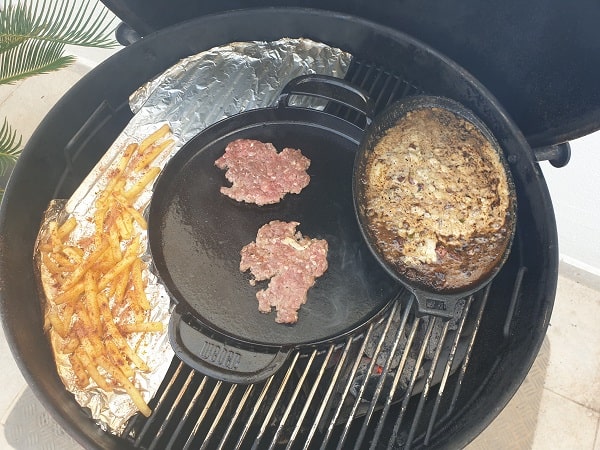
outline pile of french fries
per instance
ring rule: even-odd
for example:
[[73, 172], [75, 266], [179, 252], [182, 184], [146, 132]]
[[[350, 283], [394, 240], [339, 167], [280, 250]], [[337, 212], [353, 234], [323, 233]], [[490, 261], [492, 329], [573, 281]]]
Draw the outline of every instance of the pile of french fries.
[[129, 144], [107, 173], [106, 187], [96, 195], [94, 206], [85, 220], [93, 223], [93, 235], [77, 233], [78, 226], [84, 226], [72, 215], [61, 224], [54, 221], [50, 222], [38, 245], [41, 266], [49, 276], [53, 294], [49, 297], [46, 289], [45, 327], [59, 336], [54, 347], [54, 351], [68, 356], [78, 388], [85, 389], [92, 382], [107, 393], [120, 388], [129, 395], [140, 412], [146, 416], [151, 415], [151, 410], [133, 381], [136, 371], [149, 371], [148, 365], [136, 352], [135, 342], [140, 342], [145, 333], [163, 332], [163, 323], [149, 321], [151, 306], [146, 294], [146, 264], [142, 258], [146, 250], [140, 239], [140, 233], [148, 227], [142, 213], [143, 207], [134, 207], [140, 194], [151, 185], [159, 173], [161, 168], [151, 166], [157, 157], [173, 145], [169, 127], [165, 125], [139, 143]]

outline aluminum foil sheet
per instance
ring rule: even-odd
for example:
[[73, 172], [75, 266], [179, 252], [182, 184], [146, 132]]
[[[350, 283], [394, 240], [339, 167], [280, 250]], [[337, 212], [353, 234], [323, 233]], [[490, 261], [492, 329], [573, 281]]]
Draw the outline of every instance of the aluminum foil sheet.
[[274, 42], [239, 42], [213, 49], [185, 59], [142, 87], [131, 96], [130, 105], [136, 116], [133, 123], [154, 123], [159, 116], [169, 121], [174, 133], [186, 142], [207, 126], [231, 115], [250, 109], [272, 106], [281, 90], [289, 81], [298, 76], [311, 73], [330, 75], [344, 78], [351, 60], [351, 54], [307, 39], [282, 39]]
[[[238, 42], [215, 48], [184, 59], [133, 93], [130, 98], [130, 106], [135, 115], [69, 200], [55, 202], [48, 209], [46, 220], [59, 216], [73, 215], [80, 220], [91, 216], [97, 196], [106, 185], [108, 172], [116, 165], [128, 142], [138, 142], [165, 123], [170, 126], [175, 142], [174, 147], [153, 164], [162, 167], [188, 141], [208, 126], [224, 118], [246, 110], [271, 106], [287, 82], [300, 75], [314, 73], [344, 77], [351, 60], [351, 54], [307, 39], [282, 39], [274, 42]], [[75, 384], [68, 358], [57, 358], [57, 367], [62, 380], [82, 407], [89, 409], [91, 415], [102, 428], [117, 434], [121, 433], [127, 421], [137, 410], [125, 392], [106, 393], [94, 386], [81, 391]], [[148, 373], [136, 373], [136, 383], [147, 401], [154, 396], [171, 362], [173, 355], [166, 331], [162, 334], [149, 332], [146, 343], [134, 343], [153, 370]], [[147, 273], [147, 294], [152, 306], [152, 319], [168, 323], [170, 303], [166, 290], [154, 273]], [[142, 193], [135, 206], [143, 210], [149, 203], [152, 195], [151, 186]], [[295, 105], [319, 107], [318, 102], [307, 100]], [[143, 244], [147, 249], [147, 232], [140, 229], [139, 234]], [[146, 252], [145, 258], [152, 268], [150, 255]], [[88, 228], [82, 227], [82, 234], [93, 232]]]

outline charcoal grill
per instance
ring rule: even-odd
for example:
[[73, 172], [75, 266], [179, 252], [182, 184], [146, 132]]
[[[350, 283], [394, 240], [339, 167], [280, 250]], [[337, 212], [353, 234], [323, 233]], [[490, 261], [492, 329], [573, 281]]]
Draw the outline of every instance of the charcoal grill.
[[[534, 152], [504, 109], [476, 79], [448, 58], [402, 32], [346, 14], [309, 9], [273, 8], [235, 11], [195, 19], [154, 33], [126, 48], [89, 73], [61, 99], [33, 135], [13, 173], [0, 214], [0, 266], [2, 317], [9, 344], [29, 384], [58, 421], [87, 448], [461, 448], [482, 431], [506, 404], [525, 377], [541, 345], [552, 311], [558, 272], [557, 236], [551, 202], [536, 160], [564, 157], [567, 146], [547, 146]], [[394, 100], [415, 93], [446, 95], [463, 102], [482, 117], [505, 146], [518, 189], [519, 217], [511, 255], [501, 272], [487, 288], [465, 298], [454, 320], [415, 315], [410, 295], [404, 291], [364, 329], [339, 343], [297, 349], [277, 373], [263, 382], [247, 385], [231, 384], [202, 375], [175, 359], [151, 405], [154, 411], [150, 418], [134, 417], [120, 437], [101, 431], [66, 391], [56, 373], [50, 348], [42, 330], [42, 320], [31, 257], [42, 212], [52, 198], [68, 198], [131, 118], [128, 102], [129, 93], [182, 58], [230, 41], [273, 40], [286, 36], [308, 38], [345, 49], [354, 56], [346, 78], [370, 92], [378, 111]], [[337, 107], [330, 111], [351, 121], [358, 120], [351, 112]]]

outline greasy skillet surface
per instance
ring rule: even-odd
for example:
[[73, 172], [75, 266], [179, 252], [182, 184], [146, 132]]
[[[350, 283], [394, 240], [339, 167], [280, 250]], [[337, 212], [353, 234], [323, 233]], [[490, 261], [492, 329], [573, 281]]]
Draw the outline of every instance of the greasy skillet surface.
[[[158, 272], [176, 302], [181, 313], [191, 313], [201, 325], [219, 333], [225, 339], [261, 345], [283, 346], [317, 342], [343, 335], [362, 325], [383, 308], [397, 293], [399, 286], [373, 258], [362, 239], [353, 209], [352, 186], [353, 161], [362, 130], [342, 120], [318, 111], [294, 108], [270, 108], [247, 112], [225, 120], [207, 129], [183, 147], [169, 163], [157, 183], [150, 210], [149, 233], [151, 251]], [[240, 249], [254, 240], [261, 226], [274, 219], [301, 222], [297, 229], [310, 238], [326, 239], [329, 245], [328, 269], [309, 291], [307, 303], [300, 308], [298, 322], [292, 326], [274, 323], [275, 314], [260, 314], [255, 294], [268, 283], [260, 282], [253, 287], [248, 282], [250, 275], [239, 271]], [[288, 147], [298, 148], [312, 161], [308, 171], [312, 181], [300, 194], [288, 194], [279, 204], [260, 206], [238, 202], [218, 192], [221, 186], [228, 185], [223, 171], [214, 166], [214, 161], [222, 155], [227, 144], [238, 138], [256, 139], [273, 143], [278, 150]]]

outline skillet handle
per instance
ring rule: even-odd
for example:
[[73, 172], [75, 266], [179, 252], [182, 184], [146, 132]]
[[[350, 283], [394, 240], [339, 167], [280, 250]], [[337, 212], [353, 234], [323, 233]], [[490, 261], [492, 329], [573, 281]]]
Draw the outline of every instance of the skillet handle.
[[216, 337], [210, 336], [191, 324], [193, 319], [189, 321], [175, 309], [171, 316], [169, 324], [169, 338], [176, 356], [191, 367], [203, 374], [222, 381], [243, 384], [255, 383], [266, 379], [278, 371], [289, 355], [290, 349], [275, 349], [270, 352], [262, 352], [244, 349], [224, 343]]
[[277, 103], [277, 107], [287, 107], [289, 104], [289, 100], [292, 95], [303, 95], [320, 98], [326, 100], [335, 102], [352, 109], [362, 114], [366, 117], [366, 125], [369, 126], [374, 116], [374, 104], [365, 90], [343, 79], [327, 75], [313, 74], [308, 74], [297, 77], [291, 80], [282, 90], [278, 98]]
[[451, 319], [454, 317], [456, 310], [456, 306], [460, 300], [466, 297], [465, 295], [454, 296], [444, 295], [437, 296], [421, 291], [417, 289], [413, 289], [413, 294], [415, 297], [417, 305], [417, 314], [422, 315], [428, 315], [437, 316], [446, 319]]

